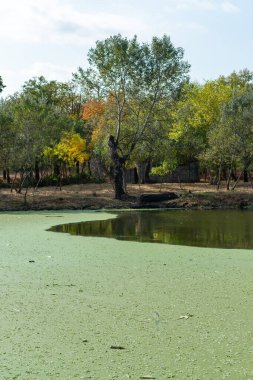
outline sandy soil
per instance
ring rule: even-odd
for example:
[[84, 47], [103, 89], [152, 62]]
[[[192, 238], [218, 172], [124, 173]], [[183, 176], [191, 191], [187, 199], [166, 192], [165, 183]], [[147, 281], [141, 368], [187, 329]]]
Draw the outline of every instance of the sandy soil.
[[[119, 201], [114, 199], [114, 193], [111, 184], [104, 183], [102, 184], [90, 184], [65, 186], [61, 189], [53, 187], [41, 187], [37, 191], [29, 190], [27, 196], [27, 203], [24, 205], [24, 194], [19, 194], [14, 191], [10, 193], [10, 189], [0, 189], [0, 210], [4, 211], [15, 210], [46, 210], [79, 209], [126, 208], [140, 207], [138, 200], [140, 195], [144, 193], [159, 193], [161, 184], [128, 185], [127, 189], [128, 193], [132, 198], [124, 201]], [[170, 184], [162, 185], [162, 192], [175, 192], [179, 195], [179, 199], [163, 203], [166, 207], [203, 208], [214, 208], [253, 207], [253, 191], [250, 184], [242, 184], [234, 191], [226, 191], [224, 185], [218, 192], [214, 186], [207, 183], [185, 184]]]
[[1, 283], [0, 314], [0, 379], [7, 380], [71, 380], [75, 379], [118, 380], [153, 378], [161, 380], [170, 379], [232, 380], [253, 379], [253, 326], [252, 322], [253, 306], [252, 298], [253, 290], [253, 252], [249, 250], [227, 250], [209, 249], [118, 241], [111, 239], [79, 237], [45, 231], [50, 226], [61, 223], [108, 218], [108, 213], [68, 211], [64, 212], [52, 212], [0, 213], [0, 279]]

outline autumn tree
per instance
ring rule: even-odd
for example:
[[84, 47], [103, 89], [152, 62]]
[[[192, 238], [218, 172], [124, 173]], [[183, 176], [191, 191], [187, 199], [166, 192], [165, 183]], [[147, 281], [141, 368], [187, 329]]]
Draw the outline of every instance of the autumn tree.
[[83, 165], [89, 158], [89, 154], [87, 148], [86, 141], [78, 133], [70, 132], [64, 132], [59, 142], [53, 147], [49, 147], [44, 150], [44, 155], [45, 157], [63, 164], [68, 165], [68, 167], [76, 167], [79, 173], [79, 165], [81, 164]]
[[73, 78], [87, 91], [86, 96], [91, 99], [102, 100], [112, 99], [109, 118], [110, 122], [107, 139], [111, 158], [115, 192], [115, 198], [120, 199], [125, 193], [123, 185], [123, 168], [134, 151], [143, 140], [146, 132], [153, 123], [155, 111], [164, 98], [173, 97], [178, 89], [187, 78], [189, 66], [183, 59], [183, 49], [174, 47], [167, 35], [160, 38], [154, 37], [150, 43], [138, 43], [136, 36], [131, 40], [124, 38], [119, 34], [102, 41], [98, 41], [95, 48], [90, 49], [88, 56], [90, 66], [87, 70], [79, 69]]
[[90, 99], [92, 100], [89, 100], [83, 104], [82, 114], [82, 118], [85, 122], [84, 130], [85, 136], [88, 142], [92, 145], [97, 139], [96, 137], [100, 130], [104, 128], [105, 118], [106, 117], [104, 117], [107, 105], [105, 101], [99, 100], [94, 99], [96, 100]]

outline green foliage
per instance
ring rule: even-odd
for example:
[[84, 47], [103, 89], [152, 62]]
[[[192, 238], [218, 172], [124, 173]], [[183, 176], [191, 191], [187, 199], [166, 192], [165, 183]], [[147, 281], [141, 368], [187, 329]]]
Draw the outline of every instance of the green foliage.
[[[61, 185], [82, 184], [84, 184], [90, 182], [90, 181], [89, 177], [88, 179], [86, 173], [81, 173], [83, 174], [74, 174], [76, 175], [71, 174], [70, 176], [63, 178], [61, 178]], [[53, 175], [54, 174], [50, 175], [47, 175], [43, 177], [40, 183], [40, 186], [55, 186], [59, 185], [59, 176]]]
[[0, 94], [2, 92], [5, 87], [6, 87], [3, 83], [2, 77], [0, 75]]
[[198, 135], [204, 140], [209, 127], [213, 125], [219, 117], [223, 106], [232, 96], [233, 90], [229, 85], [219, 81], [208, 81], [205, 85], [201, 86], [195, 83], [193, 84], [186, 84], [182, 91], [181, 99], [178, 101], [172, 114], [173, 120], [172, 129], [169, 134], [170, 138], [177, 140], [184, 137], [184, 135], [189, 133], [190, 130], [194, 135], [197, 130]]
[[[44, 155], [44, 150], [48, 147], [58, 144], [64, 132], [68, 133], [78, 131], [82, 132], [84, 123], [81, 119], [81, 112], [80, 97], [75, 94], [73, 84], [48, 81], [43, 77], [31, 79], [24, 84], [22, 92], [1, 101], [0, 108], [0, 165], [3, 169], [20, 174], [20, 191], [29, 179], [29, 183], [37, 183], [41, 176], [43, 176], [49, 167], [49, 161]], [[68, 153], [72, 155], [72, 159], [78, 159], [83, 163], [83, 158], [82, 154], [73, 151]], [[80, 141], [75, 141], [81, 151]], [[70, 165], [72, 165], [71, 157], [68, 157]]]
[[[21, 92], [0, 101], [0, 164], [2, 168], [23, 173], [27, 171], [38, 172], [38, 167], [49, 169], [47, 173], [51, 175], [53, 165], [59, 165], [67, 173], [70, 166], [79, 170], [79, 163], [83, 166], [93, 156], [107, 169], [118, 164], [118, 169], [133, 167], [136, 162], [147, 162], [153, 165], [152, 174], [163, 176], [171, 172], [180, 164], [185, 164], [198, 159], [202, 167], [210, 171], [228, 171], [251, 168], [253, 163], [253, 73], [246, 69], [228, 76], [209, 81], [202, 85], [188, 82], [189, 64], [184, 61], [182, 48], [175, 48], [168, 36], [154, 37], [150, 43], [139, 43], [136, 37], [129, 39], [117, 35], [98, 42], [88, 53], [89, 66], [87, 70], [81, 68], [74, 74], [72, 83], [63, 83], [55, 81], [47, 81], [43, 76], [31, 79], [25, 83]], [[5, 87], [0, 76], [0, 93]], [[113, 142], [109, 148], [108, 141]]]
[[103, 41], [98, 41], [95, 48], [89, 50], [88, 57], [90, 66], [87, 70], [79, 69], [73, 78], [85, 92], [84, 96], [89, 99], [104, 101], [105, 110], [94, 127], [93, 136], [93, 148], [96, 153], [97, 157], [101, 158], [105, 166], [111, 164], [113, 169], [115, 185], [115, 198], [120, 198], [123, 193], [123, 167], [135, 160], [150, 160], [151, 156], [155, 155], [158, 148], [156, 144], [160, 138], [159, 129], [160, 122], [157, 117], [161, 112], [162, 108], [177, 96], [182, 84], [188, 80], [189, 64], [183, 60], [183, 49], [174, 47], [167, 35], [160, 38], [154, 37], [150, 43], [139, 43], [136, 36], [130, 40], [119, 35], [115, 35]]
[[171, 173], [177, 168], [178, 164], [177, 160], [175, 158], [174, 160], [168, 161], [164, 161], [162, 164], [162, 165], [155, 167], [152, 168], [151, 173], [151, 174], [155, 175], [164, 176]]
[[208, 134], [208, 140], [207, 147], [201, 158], [207, 166], [212, 167], [222, 165], [226, 167], [230, 167], [236, 164], [239, 167], [246, 169], [252, 164], [253, 160], [253, 89], [245, 90], [245, 93], [235, 96], [227, 103], [222, 112], [220, 119], [213, 125]]
[[18, 132], [15, 125], [14, 120], [13, 112], [12, 103], [9, 99], [5, 100], [2, 99], [0, 102], [0, 137], [1, 135], [0, 144], [0, 162], [1, 166], [5, 169], [10, 166], [11, 158], [13, 155], [16, 139], [17, 141], [17, 134]]
[[105, 123], [108, 127], [106, 133], [108, 137], [111, 133], [119, 144], [122, 154], [128, 157], [139, 141], [145, 138], [145, 132], [153, 125], [154, 112], [164, 98], [173, 96], [181, 85], [186, 80], [189, 66], [183, 59], [183, 49], [175, 48], [167, 35], [161, 38], [153, 37], [151, 44], [144, 43], [140, 44], [135, 36], [132, 40], [124, 39], [120, 34], [102, 41], [98, 41], [95, 48], [89, 50], [88, 56], [90, 67], [86, 71], [79, 68], [74, 80], [85, 87], [86, 97], [94, 99], [102, 99], [106, 102]]
[[222, 139], [220, 133], [224, 134], [224, 139], [227, 132], [227, 141], [223, 141], [225, 145], [230, 146], [233, 152], [233, 143], [229, 141], [233, 133], [229, 133], [228, 129], [231, 122], [227, 119], [231, 118], [227, 111], [234, 99], [241, 96], [252, 89], [252, 82], [253, 74], [247, 70], [237, 73], [233, 73], [227, 77], [221, 77], [214, 81], [208, 81], [203, 85], [195, 84], [186, 84], [181, 92], [181, 98], [176, 102], [175, 107], [172, 113], [172, 127], [168, 135], [169, 139], [175, 142], [178, 152], [179, 161], [186, 162], [199, 157], [206, 165], [207, 157], [214, 157], [215, 162], [220, 155], [218, 140]]

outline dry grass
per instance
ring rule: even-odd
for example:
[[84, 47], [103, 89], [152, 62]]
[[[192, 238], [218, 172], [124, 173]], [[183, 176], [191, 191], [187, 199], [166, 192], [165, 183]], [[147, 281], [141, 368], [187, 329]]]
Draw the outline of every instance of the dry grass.
[[[17, 210], [26, 208], [33, 209], [79, 209], [88, 208], [92, 209], [103, 208], [118, 208], [135, 206], [133, 201], [123, 202], [114, 199], [114, 192], [111, 184], [107, 183], [95, 184], [73, 185], [65, 186], [61, 189], [54, 187], [45, 187], [39, 188], [36, 192], [32, 189], [27, 192], [27, 205], [24, 205], [24, 194], [19, 194], [14, 191], [12, 192], [8, 189], [0, 189], [0, 210]], [[224, 198], [228, 203], [238, 202], [242, 199], [253, 197], [253, 190], [250, 185], [241, 183], [234, 191], [227, 191], [224, 184], [218, 192], [216, 187], [207, 183], [180, 184], [176, 183], [167, 183], [162, 185], [162, 192], [178, 192], [184, 195], [183, 200], [185, 201], [177, 204], [181, 207], [191, 203], [196, 206], [196, 202], [202, 202], [205, 206], [207, 199], [210, 205], [210, 199], [221, 199], [224, 203]], [[137, 197], [144, 193], [156, 193], [160, 191], [161, 184], [146, 184], [138, 185], [129, 184], [127, 187], [128, 194], [132, 196]], [[187, 199], [188, 193], [191, 200]]]

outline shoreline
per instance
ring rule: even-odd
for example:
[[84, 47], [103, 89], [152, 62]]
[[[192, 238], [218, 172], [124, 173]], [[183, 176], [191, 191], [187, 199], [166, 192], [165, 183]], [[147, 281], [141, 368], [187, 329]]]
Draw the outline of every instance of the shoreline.
[[128, 196], [122, 201], [114, 199], [113, 189], [110, 184], [96, 184], [74, 185], [65, 186], [60, 190], [53, 187], [39, 188], [36, 192], [32, 190], [28, 191], [25, 204], [25, 198], [24, 194], [19, 194], [8, 189], [0, 189], [0, 212], [62, 210], [104, 210], [125, 209], [160, 208], [175, 209], [175, 208], [184, 209], [253, 209], [253, 192], [251, 188], [241, 185], [236, 191], [226, 191], [223, 189], [216, 191], [213, 186], [203, 183], [198, 184], [163, 184], [162, 193], [171, 193], [176, 195], [175, 199], [152, 202], [141, 202], [140, 199], [143, 194], [159, 196], [160, 193], [159, 184], [135, 185], [128, 185]]

